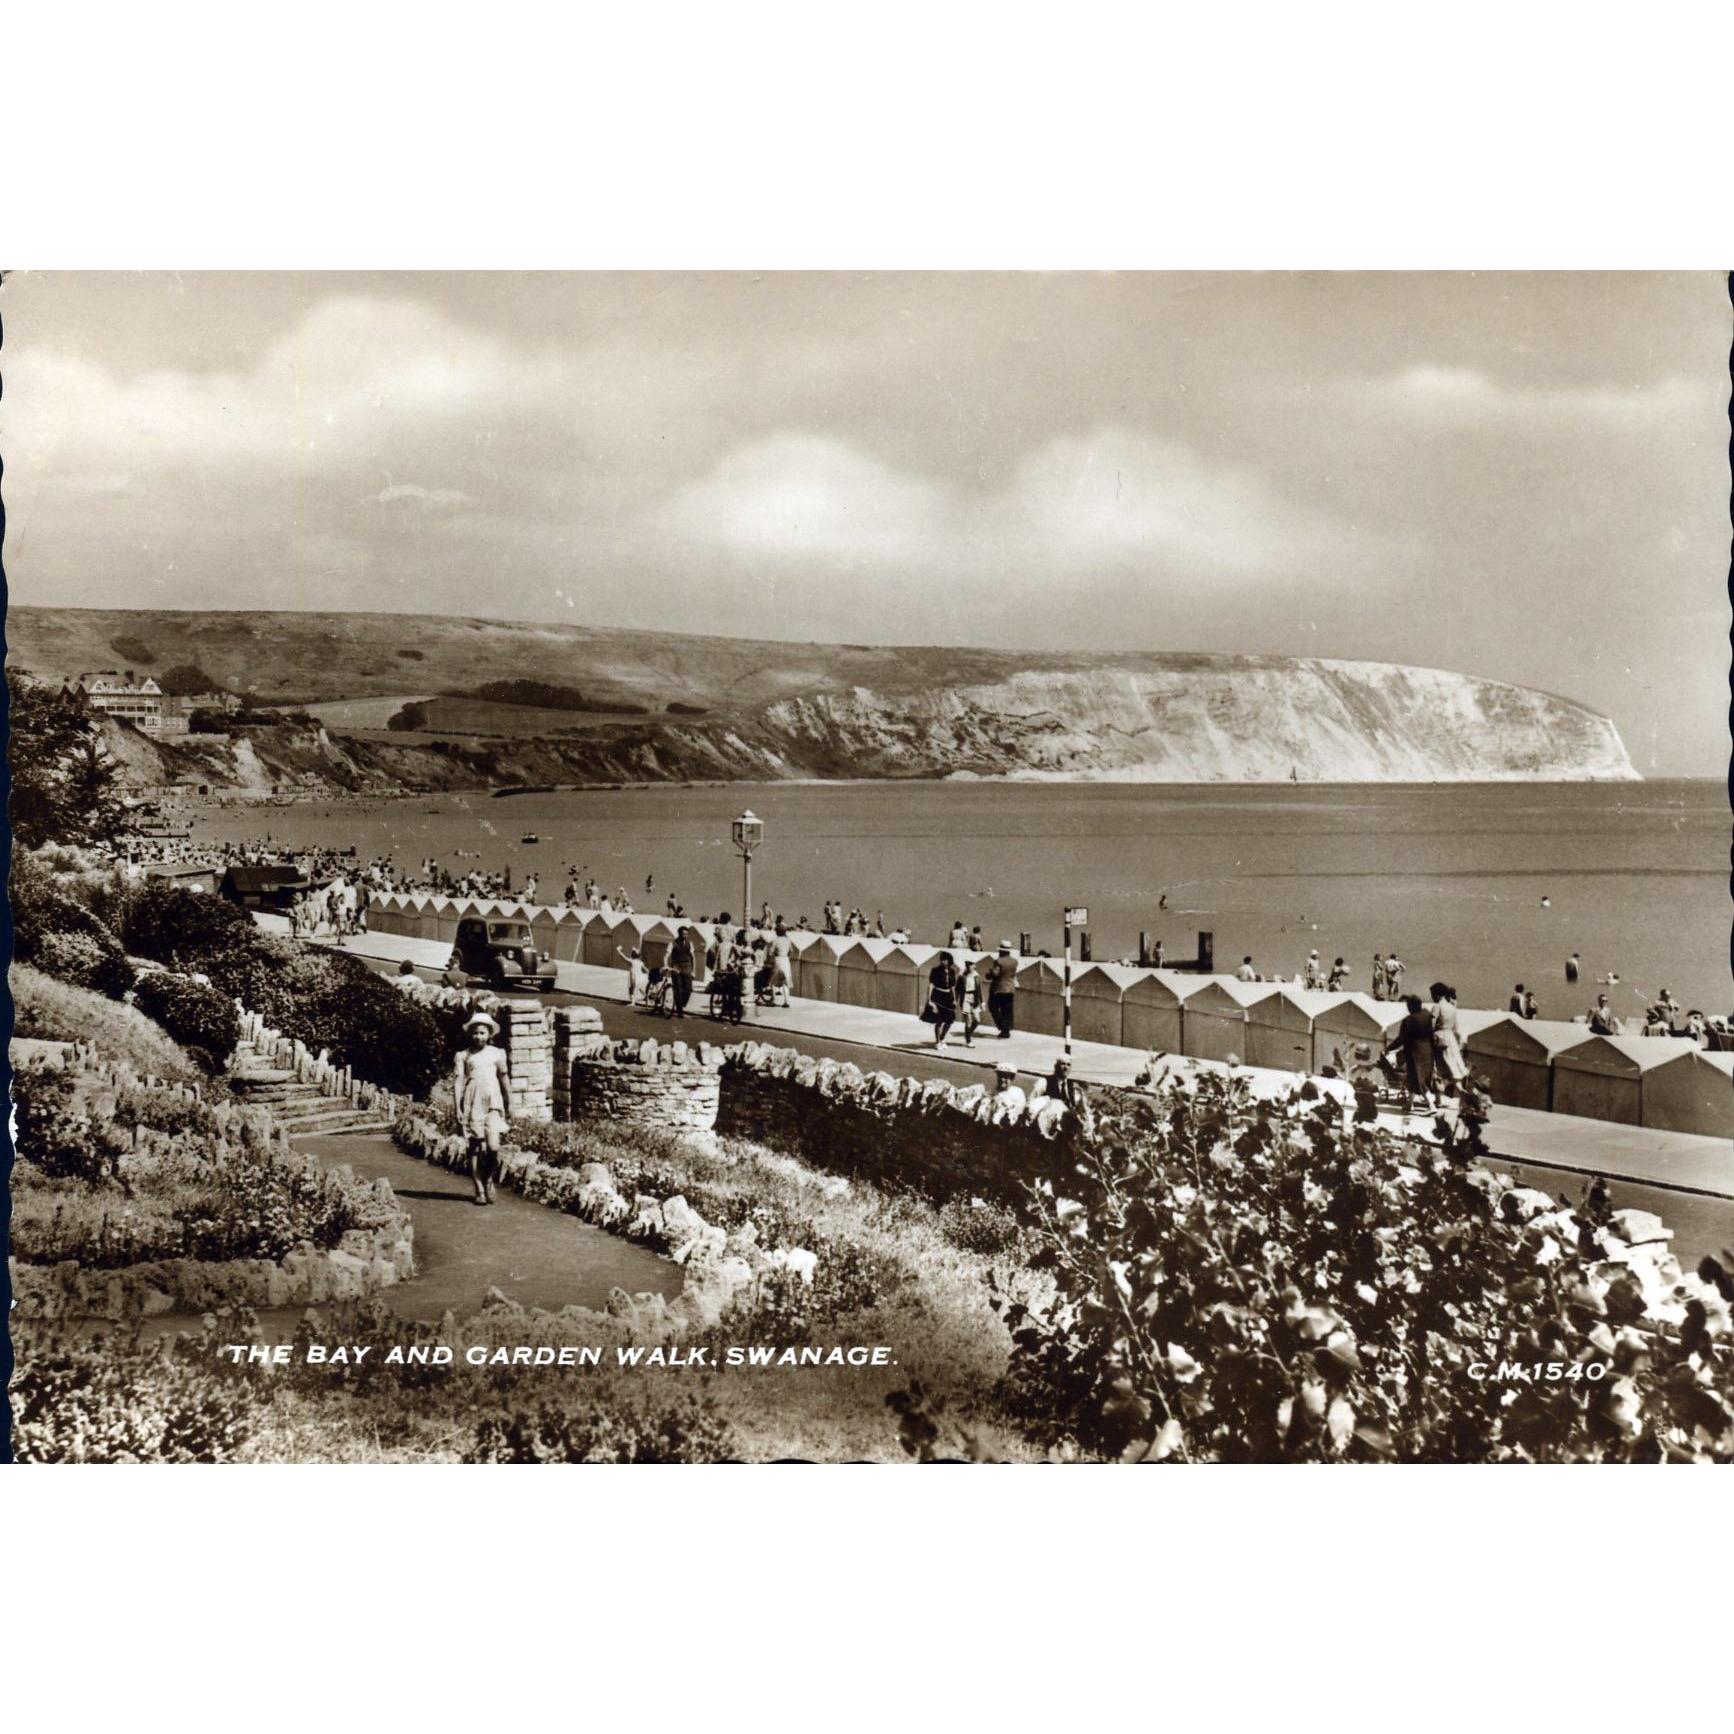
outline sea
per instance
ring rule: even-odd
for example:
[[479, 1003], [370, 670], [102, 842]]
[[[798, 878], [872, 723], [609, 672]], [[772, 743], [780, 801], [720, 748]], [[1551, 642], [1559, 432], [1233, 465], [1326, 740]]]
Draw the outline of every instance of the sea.
[[[569, 872], [629, 892], [637, 909], [661, 914], [671, 893], [695, 916], [742, 910], [742, 864], [730, 840], [730, 820], [748, 807], [765, 823], [752, 867], [752, 901], [819, 926], [828, 897], [938, 942], [960, 920], [992, 945], [1028, 932], [1035, 947], [1060, 955], [1065, 907], [1082, 907], [1094, 958], [1136, 957], [1141, 932], [1174, 959], [1194, 956], [1199, 932], [1212, 934], [1217, 969], [1230, 972], [1246, 954], [1266, 977], [1295, 975], [1315, 947], [1326, 965], [1343, 955], [1353, 988], [1367, 988], [1373, 952], [1401, 954], [1411, 989], [1450, 981], [1463, 1005], [1504, 1007], [1516, 983], [1535, 990], [1543, 1017], [1567, 1018], [1587, 1010], [1605, 977], [1615, 1009], [1629, 1018], [1665, 987], [1685, 1006], [1726, 1015], [1734, 1005], [1730, 973], [1730, 816], [1726, 785], [1708, 780], [1560, 784], [1203, 786], [980, 781], [675, 785], [490, 796], [486, 791], [395, 799], [203, 810], [193, 819], [194, 838], [270, 839], [289, 846], [353, 845], [363, 858], [389, 855], [405, 870], [432, 855], [455, 869], [511, 867], [515, 885], [535, 872], [544, 900], [558, 900]], [[1581, 981], [1567, 985], [1564, 960], [1581, 955]]]

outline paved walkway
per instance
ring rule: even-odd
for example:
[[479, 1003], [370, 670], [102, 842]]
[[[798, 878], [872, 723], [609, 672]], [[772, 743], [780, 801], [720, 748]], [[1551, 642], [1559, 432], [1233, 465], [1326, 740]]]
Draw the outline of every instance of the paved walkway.
[[[1496, 1105], [1486, 1136], [1493, 1153], [1536, 1168], [1580, 1175], [1599, 1174], [1718, 1199], [1734, 1199], [1734, 1145], [1725, 1140]], [[953, 1042], [941, 1058], [916, 1019], [866, 1007], [798, 999], [788, 1008], [756, 1007], [738, 1032], [700, 1016], [686, 1020], [691, 1039], [757, 1039], [787, 1042], [817, 1051], [819, 1041], [868, 1054], [868, 1063], [910, 1073], [938, 1062], [953, 1076], [982, 1079], [1002, 1059], [1010, 1060], [1025, 1077], [1046, 1076], [1062, 1047], [1061, 1038], [1019, 1031], [1005, 1042], [990, 1035], [970, 1051]], [[437, 977], [451, 955], [445, 942], [370, 932], [341, 942], [344, 950], [389, 965], [409, 959], [422, 974]], [[1137, 1050], [1085, 1042], [1073, 1043], [1073, 1073], [1086, 1083], [1131, 1086], [1148, 1057]], [[627, 979], [624, 971], [560, 961], [556, 967], [559, 993], [625, 1011]], [[1271, 1096], [1292, 1090], [1296, 1075], [1262, 1068], [1241, 1068], [1257, 1094]], [[1428, 1134], [1432, 1116], [1382, 1115], [1390, 1128]], [[1170, 1056], [1163, 1063], [1178, 1073], [1223, 1069], [1213, 1063]], [[653, 1032], [666, 1037], [670, 1024], [653, 1018]], [[1321, 1087], [1346, 1096], [1346, 1085], [1321, 1081]]]
[[399, 1316], [432, 1322], [449, 1309], [462, 1317], [478, 1310], [491, 1286], [524, 1305], [554, 1310], [573, 1304], [602, 1311], [612, 1289], [663, 1293], [672, 1299], [681, 1289], [680, 1267], [642, 1247], [574, 1217], [498, 1188], [492, 1207], [474, 1206], [470, 1180], [404, 1153], [381, 1133], [343, 1133], [299, 1138], [296, 1146], [327, 1164], [346, 1164], [364, 1179], [386, 1178], [414, 1223], [417, 1276], [381, 1292], [381, 1297]]

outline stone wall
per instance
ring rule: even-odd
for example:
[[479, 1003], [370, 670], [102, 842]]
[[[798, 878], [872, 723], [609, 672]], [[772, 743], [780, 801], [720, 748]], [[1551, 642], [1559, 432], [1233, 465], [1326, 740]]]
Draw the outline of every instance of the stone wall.
[[790, 1049], [747, 1043], [729, 1050], [722, 1071], [717, 1131], [779, 1148], [818, 1166], [887, 1186], [910, 1185], [940, 1200], [955, 1196], [1016, 1197], [1030, 1180], [1069, 1173], [1076, 1160], [1076, 1141], [1088, 1123], [1059, 1103], [1012, 1087], [997, 1093], [987, 1086], [957, 1087], [943, 1080], [898, 1079], [884, 1072], [865, 1074], [851, 1064], [807, 1056]]
[[606, 1044], [572, 1059], [567, 1117], [579, 1121], [598, 1118], [689, 1134], [709, 1133], [718, 1122], [722, 1052], [702, 1043], [697, 1053], [682, 1042], [664, 1044], [649, 1040]]

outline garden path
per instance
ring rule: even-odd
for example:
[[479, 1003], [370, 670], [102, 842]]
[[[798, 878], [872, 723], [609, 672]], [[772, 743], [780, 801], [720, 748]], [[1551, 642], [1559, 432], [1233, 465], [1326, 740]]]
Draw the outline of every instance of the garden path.
[[499, 1189], [492, 1207], [473, 1205], [471, 1180], [405, 1154], [383, 1132], [343, 1132], [297, 1137], [297, 1147], [329, 1165], [345, 1164], [364, 1179], [386, 1178], [415, 1225], [416, 1276], [382, 1292], [381, 1298], [399, 1316], [434, 1322], [450, 1309], [461, 1317], [478, 1309], [491, 1287], [523, 1305], [553, 1310], [574, 1305], [603, 1310], [611, 1289], [678, 1294], [682, 1273], [672, 1262], [574, 1217]]

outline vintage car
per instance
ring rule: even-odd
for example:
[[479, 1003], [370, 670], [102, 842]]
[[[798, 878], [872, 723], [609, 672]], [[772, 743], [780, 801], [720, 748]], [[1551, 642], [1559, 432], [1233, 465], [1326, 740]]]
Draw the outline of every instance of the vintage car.
[[459, 921], [450, 967], [494, 987], [548, 990], [555, 986], [555, 966], [553, 960], [539, 955], [529, 923], [518, 920], [471, 917]]

